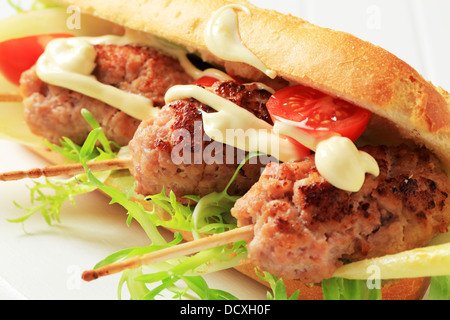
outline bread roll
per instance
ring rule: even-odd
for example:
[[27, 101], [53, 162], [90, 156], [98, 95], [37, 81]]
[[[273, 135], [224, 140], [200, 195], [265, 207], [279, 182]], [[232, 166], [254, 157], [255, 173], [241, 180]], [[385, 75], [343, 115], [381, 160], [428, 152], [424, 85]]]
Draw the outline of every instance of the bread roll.
[[[369, 138], [383, 133], [387, 136], [397, 136], [401, 142], [412, 142], [417, 145], [426, 147], [435, 153], [446, 168], [450, 166], [450, 96], [444, 89], [435, 87], [410, 66], [384, 49], [346, 33], [319, 27], [293, 16], [258, 8], [246, 1], [206, 0], [112, 0], [108, 1], [94, 0], [58, 0], [62, 4], [79, 6], [81, 11], [113, 22], [128, 28], [146, 32], [180, 45], [201, 56], [203, 60], [221, 66], [230, 74], [276, 86], [279, 83], [301, 83], [370, 110], [374, 115], [366, 133]], [[214, 11], [232, 3], [242, 4], [251, 10], [251, 15], [238, 11], [239, 29], [243, 44], [261, 60], [267, 68], [276, 72], [279, 77], [273, 81], [256, 69], [243, 63], [225, 61], [209, 53], [204, 38], [204, 30]], [[388, 285], [383, 292], [384, 299], [414, 299], [422, 297], [428, 284], [427, 279], [411, 279]], [[290, 294], [301, 287], [301, 299], [322, 299], [321, 286], [307, 286], [298, 281], [287, 281], [286, 285]], [[247, 264], [236, 268], [258, 281], [252, 265]], [[52, 159], [51, 154], [45, 154], [46, 159]]]
[[409, 65], [384, 49], [362, 40], [350, 34], [316, 26], [297, 17], [282, 14], [272, 10], [258, 8], [246, 1], [206, 0], [153, 0], [141, 1], [119, 0], [104, 1], [98, 0], [58, 0], [63, 4], [79, 6], [82, 11], [132, 29], [143, 31], [186, 47], [191, 52], [199, 53], [205, 61], [222, 65], [231, 73], [245, 77], [252, 77], [263, 82], [271, 82], [262, 73], [252, 67], [233, 62], [226, 62], [212, 55], [207, 48], [204, 39], [204, 30], [213, 12], [221, 7], [234, 3], [242, 4], [251, 10], [251, 16], [242, 11], [238, 13], [240, 34], [243, 44], [261, 60], [267, 68], [276, 72], [280, 78], [310, 86], [370, 110], [375, 114], [374, 126], [378, 126], [379, 118], [389, 121], [387, 131], [396, 133], [406, 140], [413, 140], [415, 144], [426, 147], [437, 155], [447, 170], [450, 166], [450, 96], [444, 89], [434, 87]]

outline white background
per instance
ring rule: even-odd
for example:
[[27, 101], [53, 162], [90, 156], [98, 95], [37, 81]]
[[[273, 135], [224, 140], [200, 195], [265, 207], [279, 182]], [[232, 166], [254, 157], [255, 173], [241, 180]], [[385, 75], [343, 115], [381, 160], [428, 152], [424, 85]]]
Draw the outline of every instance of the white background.
[[[0, 183], [0, 299], [116, 299], [118, 277], [114, 276], [88, 283], [81, 282], [79, 276], [81, 271], [91, 267], [103, 257], [122, 248], [147, 244], [146, 238], [138, 227], [133, 225], [129, 228], [125, 226], [125, 212], [117, 206], [108, 206], [106, 198], [97, 193], [81, 196], [76, 199], [77, 207], [65, 206], [61, 224], [48, 227], [39, 215], [25, 224], [25, 232], [20, 225], [8, 223], [5, 219], [19, 217], [23, 212], [14, 206], [13, 201], [23, 204], [28, 203], [28, 191], [25, 187], [32, 182], [25, 180], [20, 182]], [[385, 48], [413, 66], [428, 80], [439, 86], [450, 89], [449, 70], [450, 43], [448, 39], [450, 11], [450, 0], [300, 0], [291, 1], [253, 0], [254, 4], [299, 16], [315, 24], [351, 33]], [[0, 172], [44, 166], [46, 162], [23, 147], [6, 141], [0, 141]], [[232, 270], [208, 278], [212, 285], [229, 291], [241, 298], [265, 299], [265, 291], [261, 287]], [[0, 17], [13, 13], [6, 5], [6, 0], [0, 0]]]

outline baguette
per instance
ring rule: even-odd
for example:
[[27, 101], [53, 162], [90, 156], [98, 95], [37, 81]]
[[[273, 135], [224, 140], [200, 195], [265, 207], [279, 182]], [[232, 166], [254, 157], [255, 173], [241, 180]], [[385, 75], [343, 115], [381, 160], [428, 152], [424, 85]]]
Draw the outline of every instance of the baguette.
[[221, 65], [231, 74], [258, 81], [270, 83], [270, 79], [254, 68], [237, 63], [224, 61], [212, 55], [207, 49], [203, 34], [208, 20], [215, 10], [232, 3], [240, 3], [249, 8], [252, 14], [238, 13], [240, 35], [244, 45], [259, 58], [268, 69], [273, 70], [285, 81], [295, 82], [318, 89], [332, 96], [338, 97], [365, 108], [377, 115], [368, 129], [369, 133], [379, 127], [380, 118], [384, 121], [389, 119], [389, 124], [383, 130], [388, 129], [407, 141], [412, 140], [415, 144], [426, 147], [435, 153], [447, 169], [450, 163], [450, 115], [449, 94], [441, 88], [437, 88], [425, 80], [419, 73], [406, 63], [382, 48], [360, 39], [347, 33], [319, 27], [294, 16], [281, 14], [275, 11], [258, 8], [246, 1], [207, 0], [189, 1], [178, 0], [170, 1], [137, 1], [117, 0], [105, 2], [98, 0], [61, 0], [68, 5], [77, 5], [85, 12], [129, 28], [144, 31], [178, 44], [195, 53], [199, 53], [204, 61]]
[[[293, 83], [298, 83], [314, 88], [331, 96], [343, 99], [371, 111], [373, 115], [364, 135], [369, 140], [376, 136], [381, 138], [383, 144], [406, 143], [429, 149], [438, 157], [445, 169], [450, 169], [450, 116], [450, 94], [428, 82], [410, 66], [384, 49], [345, 33], [319, 27], [296, 17], [258, 8], [246, 1], [176, 0], [131, 1], [119, 0], [108, 1], [92, 0], [58, 0], [65, 5], [74, 5], [80, 7], [82, 12], [107, 20], [127, 28], [145, 32], [177, 44], [198, 55], [206, 62], [220, 66], [230, 75], [264, 83], [277, 89]], [[238, 62], [225, 61], [212, 54], [207, 48], [204, 37], [204, 31], [211, 16], [215, 11], [232, 3], [242, 4], [250, 10], [251, 15], [238, 11], [239, 32], [243, 43], [267, 68], [276, 72], [277, 77], [272, 79], [252, 66]], [[421, 299], [430, 281], [426, 278], [401, 280], [384, 286], [383, 299]], [[289, 294], [300, 288], [300, 299], [322, 299], [321, 286], [307, 286], [297, 280], [285, 281]], [[253, 265], [245, 264], [236, 268], [256, 281], [261, 281], [255, 274]], [[52, 163], [61, 163], [55, 155], [43, 149], [33, 149]]]

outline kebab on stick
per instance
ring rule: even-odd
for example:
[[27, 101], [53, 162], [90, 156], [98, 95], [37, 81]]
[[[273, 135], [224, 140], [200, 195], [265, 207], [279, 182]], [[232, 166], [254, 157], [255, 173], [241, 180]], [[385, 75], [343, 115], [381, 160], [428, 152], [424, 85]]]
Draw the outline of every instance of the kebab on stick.
[[181, 244], [129, 259], [124, 261], [111, 264], [95, 269], [83, 272], [82, 279], [86, 281], [91, 281], [101, 277], [121, 272], [127, 269], [131, 269], [166, 261], [170, 259], [186, 256], [205, 250], [241, 241], [250, 241], [253, 236], [253, 226], [246, 226], [228, 231]]
[[[356, 251], [347, 257], [357, 261], [364, 257], [368, 258], [396, 253], [426, 244], [433, 236], [446, 230], [450, 220], [450, 214], [445, 209], [445, 198], [442, 194], [450, 192], [444, 181], [448, 178], [434, 167], [435, 161], [424, 149], [417, 155], [406, 149], [401, 147], [392, 149], [378, 148], [366, 149], [380, 161], [386, 162], [387, 166], [381, 173], [381, 178], [375, 178], [368, 182], [363, 192], [357, 192], [350, 195], [327, 184], [312, 167], [315, 161], [306, 160], [299, 163], [275, 164], [269, 165], [259, 182], [238, 202], [232, 212], [240, 223], [242, 230], [224, 233], [222, 237], [209, 239], [220, 239], [229, 242], [257, 239], [256, 243], [274, 242], [279, 244], [264, 247], [278, 247], [277, 251], [285, 252], [280, 248], [296, 244], [292, 240], [293, 235], [305, 237], [311, 233], [316, 237], [322, 232], [307, 228], [301, 231], [289, 231], [288, 225], [308, 224], [306, 220], [299, 223], [291, 221], [283, 228], [286, 215], [296, 210], [291, 210], [282, 193], [278, 201], [277, 194], [292, 182], [296, 183], [309, 179], [313, 180], [302, 187], [308, 194], [322, 192], [328, 199], [323, 198], [319, 202], [308, 200], [309, 195], [292, 200], [298, 208], [303, 206], [303, 214], [313, 214], [313, 219], [325, 228], [331, 222], [332, 229], [349, 228], [344, 234], [354, 230], [372, 228], [376, 231], [375, 242], [367, 246], [367, 252], [360, 256], [357, 249], [352, 247], [353, 240], [365, 234], [356, 234], [350, 238], [346, 237], [336, 242], [339, 244], [331, 252], [338, 254], [334, 258], [322, 252], [322, 258], [308, 263], [308, 256], [314, 252], [315, 240], [310, 242], [314, 245], [306, 251], [307, 257], [286, 252], [286, 257], [293, 257], [294, 261], [280, 262], [286, 259], [277, 254], [277, 267], [281, 267], [280, 274], [284, 268], [301, 268], [305, 265], [323, 267], [326, 271], [309, 270], [300, 274], [306, 278], [310, 274], [315, 274], [312, 282], [319, 281], [337, 269], [337, 263], [342, 253]], [[129, 268], [133, 268], [152, 261], [155, 256], [159, 259], [177, 254], [178, 256], [204, 250], [208, 240], [202, 240], [179, 248], [133, 259], [97, 270], [87, 272], [85, 278], [90, 279]], [[389, 231], [390, 222], [384, 226], [372, 219], [365, 221], [368, 215], [377, 215], [366, 210], [377, 202], [391, 202], [399, 196], [404, 197], [401, 203], [396, 205], [405, 207], [394, 213], [389, 219], [403, 221], [406, 217], [408, 221], [404, 226], [403, 233]], [[259, 223], [258, 210], [251, 209], [259, 199], [267, 204], [283, 200], [278, 207], [274, 205], [275, 212], [274, 217], [278, 222], [273, 226]], [[266, 259], [256, 256], [260, 265], [273, 269], [268, 259], [270, 250], [265, 250]], [[345, 213], [345, 206], [356, 207], [357, 202], [361, 208], [352, 213]], [[324, 203], [330, 213], [315, 216], [314, 210], [323, 211]], [[275, 237], [264, 234], [273, 227], [279, 234]], [[375, 198], [362, 205], [360, 201], [368, 196]], [[390, 164], [393, 158], [401, 155], [402, 161]], [[428, 211], [422, 215], [414, 214], [418, 210]], [[381, 240], [390, 242], [390, 247], [382, 243], [377, 243]], [[409, 167], [411, 162], [417, 161], [416, 167]], [[349, 249], [339, 247], [348, 242]], [[328, 265], [327, 258], [336, 261]], [[293, 219], [304, 220], [294, 214]], [[431, 202], [435, 203], [432, 207], [428, 206]], [[441, 196], [435, 191], [440, 189]], [[415, 205], [416, 209], [407, 209]], [[271, 187], [278, 191], [273, 193]], [[253, 241], [248, 244], [254, 247]], [[296, 276], [289, 273], [289, 277]], [[410, 179], [405, 175], [410, 174]], [[393, 190], [398, 187], [398, 191]]]
[[[6, 172], [0, 174], [0, 181], [10, 181], [19, 180], [27, 178], [35, 179], [43, 176], [47, 177], [68, 176], [72, 176], [86, 172], [82, 163], [72, 163], [71, 164], [55, 165], [49, 166], [42, 168], [37, 168], [26, 170], [21, 170]], [[129, 169], [132, 163], [130, 159], [123, 159], [119, 158], [117, 159], [113, 159], [98, 161], [91, 161], [86, 164], [92, 172], [103, 171], [108, 171], [125, 169]]]

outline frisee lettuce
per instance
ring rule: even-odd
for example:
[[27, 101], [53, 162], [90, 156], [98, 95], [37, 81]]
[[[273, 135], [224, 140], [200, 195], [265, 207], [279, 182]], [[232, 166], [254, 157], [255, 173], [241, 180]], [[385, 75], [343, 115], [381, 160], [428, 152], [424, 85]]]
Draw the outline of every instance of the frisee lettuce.
[[[218, 192], [214, 192], [203, 197], [199, 200], [194, 210], [192, 222], [193, 222], [193, 232], [194, 238], [199, 238], [199, 233], [210, 233], [213, 229], [217, 232], [223, 232], [236, 227], [236, 221], [228, 214], [236, 202], [240, 198], [237, 196], [230, 196], [228, 193], [228, 189], [236, 178], [239, 171], [248, 160], [260, 154], [257, 152], [253, 152], [248, 154], [238, 167], [227, 185], [223, 191], [219, 193]], [[216, 218], [218, 222], [214, 223], [211, 220], [212, 217]], [[228, 219], [231, 223], [226, 224], [224, 219]]]
[[[246, 257], [246, 251], [241, 247], [235, 246], [225, 246], [202, 251], [190, 257], [183, 257], [167, 261], [151, 266], [146, 266], [145, 269], [157, 270], [158, 273], [142, 274], [143, 267], [138, 271], [127, 271], [122, 274], [121, 286], [126, 282], [132, 299], [155, 299], [164, 289], [174, 293], [179, 297], [186, 297], [189, 291], [194, 291], [200, 299], [210, 298], [214, 299], [223, 298], [231, 298], [231, 295], [219, 290], [209, 288], [200, 277], [201, 274], [227, 269], [238, 264], [240, 260]], [[165, 243], [164, 239], [158, 231], [154, 222], [157, 216], [145, 211], [141, 203], [132, 200], [116, 189], [105, 185], [96, 179], [86, 165], [86, 171], [90, 182], [110, 196], [112, 203], [118, 203], [128, 210], [128, 214], [142, 226], [152, 241], [152, 245], [142, 248], [135, 248], [121, 251], [113, 254], [100, 262], [96, 267], [117, 261], [137, 255], [141, 255], [173, 245]], [[142, 284], [153, 284], [157, 282], [161, 284], [152, 289], [148, 289]], [[176, 284], [180, 281], [184, 282], [189, 290], [183, 290]], [[176, 243], [181, 239], [177, 236]], [[193, 283], [198, 285], [192, 287]]]
[[284, 282], [281, 278], [276, 277], [272, 274], [268, 272], [264, 271], [262, 275], [258, 271], [256, 267], [255, 270], [258, 277], [264, 281], [268, 282], [273, 293], [267, 292], [267, 300], [299, 300], [299, 290], [295, 291], [289, 298], [288, 296]]
[[[179, 299], [226, 300], [233, 300], [237, 299], [235, 296], [222, 290], [210, 288], [202, 276], [206, 274], [229, 268], [238, 264], [241, 259], [246, 257], [246, 250], [236, 250], [234, 246], [225, 246], [216, 248], [205, 250], [189, 257], [182, 257], [140, 269], [138, 277], [136, 272], [130, 273], [125, 271], [122, 276], [122, 284], [126, 282], [132, 299], [154, 299], [164, 292], [169, 292], [173, 294], [172, 298]], [[152, 273], [143, 273], [148, 270], [152, 270]], [[235, 254], [240, 251], [242, 254]], [[153, 285], [148, 288], [147, 285]], [[144, 283], [147, 288], [143, 287]]]
[[[78, 195], [88, 193], [96, 189], [86, 184], [77, 177], [71, 178], [73, 179], [53, 181], [46, 179], [44, 183], [36, 182], [35, 180], [33, 187], [29, 187], [31, 199], [31, 207], [26, 207], [14, 202], [15, 206], [28, 212], [27, 214], [15, 219], [7, 219], [8, 222], [15, 223], [23, 223], [36, 213], [41, 213], [48, 225], [52, 225], [54, 222], [61, 223], [60, 214], [62, 205], [68, 201], [75, 207], [75, 202], [74, 197]], [[49, 191], [53, 191], [53, 194], [48, 194]]]
[[[154, 299], [160, 295], [162, 291], [171, 292], [178, 298], [192, 297], [193, 293], [198, 299], [235, 299], [234, 296], [221, 290], [211, 289], [201, 277], [201, 275], [237, 266], [239, 262], [247, 256], [247, 252], [245, 248], [245, 242], [238, 242], [232, 246], [228, 245], [202, 251], [190, 257], [183, 257], [144, 267], [158, 272], [147, 274], [143, 273], [143, 269], [123, 272], [120, 284], [121, 287], [126, 283], [132, 299]], [[130, 194], [126, 195], [120, 191], [101, 182], [90, 171], [85, 157], [90, 154], [94, 147], [93, 143], [83, 145], [80, 151], [80, 161], [84, 165], [87, 177], [92, 185], [106, 193], [111, 199], [111, 203], [118, 203], [128, 210], [129, 217], [136, 220], [144, 229], [152, 242], [150, 246], [143, 248], [135, 248], [115, 253], [103, 260], [97, 267], [106, 263], [112, 263], [131, 256], [140, 255], [167, 247], [172, 244], [167, 244], [159, 232], [157, 226], [175, 227], [180, 229], [187, 228], [192, 232], [190, 219], [194, 216], [190, 205], [185, 206], [178, 203], [173, 193], [168, 197], [163, 192], [155, 196], [148, 197], [155, 207], [161, 208], [170, 214], [171, 219], [160, 219], [155, 209], [151, 212], [146, 211], [142, 203], [131, 200]], [[90, 139], [94, 139], [98, 134], [94, 130], [90, 135]], [[150, 289], [145, 285], [159, 283], [156, 287]], [[226, 197], [226, 193], [219, 193], [218, 198]], [[213, 201], [214, 207], [221, 203]], [[178, 284], [184, 283], [184, 288]], [[207, 209], [209, 205], [202, 208]]]
[[[98, 188], [88, 182], [85, 174], [80, 174], [68, 179], [54, 179], [46, 178], [44, 183], [34, 181], [34, 186], [28, 187], [30, 191], [30, 198], [31, 206], [27, 207], [14, 202], [17, 207], [27, 211], [27, 215], [14, 219], [7, 219], [12, 223], [23, 223], [36, 213], [40, 212], [47, 223], [51, 226], [54, 222], [61, 223], [60, 216], [62, 205], [68, 201], [75, 207], [75, 196], [92, 192]], [[48, 148], [61, 154], [69, 161], [76, 162], [83, 158], [89, 161], [98, 161], [112, 159], [117, 157], [112, 148], [117, 146], [114, 142], [108, 140], [104, 134], [99, 124], [88, 110], [83, 110], [82, 114], [93, 130], [85, 142], [85, 151], [89, 146], [89, 152], [83, 151], [82, 148], [74, 143], [70, 139], [62, 138], [60, 146], [52, 144], [46, 141]], [[105, 181], [111, 172], [100, 172], [95, 174], [99, 181]], [[97, 147], [97, 141], [100, 141], [101, 148]]]
[[322, 285], [323, 295], [324, 300], [381, 300], [381, 290], [376, 288], [370, 290], [367, 285], [367, 281], [363, 280], [352, 280], [340, 278], [331, 278], [322, 281]]
[[431, 278], [430, 289], [428, 299], [431, 300], [450, 300], [450, 276], [437, 276]]
[[[194, 210], [190, 205], [185, 206], [177, 202], [174, 193], [166, 197], [165, 192], [147, 198], [154, 206], [168, 212], [171, 219], [161, 219], [156, 210], [150, 212], [146, 210], [141, 202], [131, 199], [136, 196], [132, 188], [127, 194], [104, 183], [110, 172], [92, 173], [86, 162], [91, 161], [111, 159], [117, 156], [113, 150], [118, 147], [107, 139], [97, 121], [87, 110], [82, 110], [83, 116], [93, 129], [82, 146], [75, 145], [70, 139], [62, 138], [60, 145], [46, 144], [50, 149], [64, 155], [68, 161], [79, 162], [84, 165], [85, 173], [68, 180], [54, 180], [46, 179], [46, 183], [37, 183], [31, 190], [33, 206], [29, 208], [22, 207], [28, 214], [11, 222], [23, 222], [36, 212], [41, 211], [47, 222], [58, 221], [62, 204], [68, 200], [73, 203], [73, 196], [100, 189], [111, 198], [111, 203], [118, 203], [128, 211], [128, 225], [133, 218], [139, 223], [153, 244], [147, 247], [125, 249], [112, 254], [98, 263], [95, 268], [104, 265], [178, 244], [183, 238], [177, 233], [174, 240], [168, 244], [158, 229], [158, 225], [198, 233], [210, 233], [219, 232], [236, 227], [236, 222], [229, 218], [226, 224], [219, 213], [224, 213], [231, 208], [230, 202], [238, 199], [227, 195], [227, 189], [208, 198], [198, 213], [204, 219], [208, 219], [214, 227], [196, 228], [192, 221]], [[233, 244], [202, 251], [190, 257], [182, 257], [153, 265], [123, 272], [119, 286], [118, 295], [120, 299], [122, 287], [126, 284], [132, 299], [154, 299], [164, 291], [172, 293], [174, 298], [219, 299], [237, 299], [232, 295], [221, 290], [210, 288], [201, 275], [236, 266], [247, 254], [244, 241]], [[207, 215], [201, 212], [213, 206], [217, 209], [215, 215]], [[48, 195], [43, 192], [44, 187], [55, 190], [55, 195]], [[187, 196], [192, 200], [201, 202], [201, 198], [194, 196]], [[144, 269], [156, 270], [156, 273], [143, 273]], [[150, 290], [147, 284], [161, 283]], [[225, 204], [225, 209], [218, 209], [221, 204]]]

